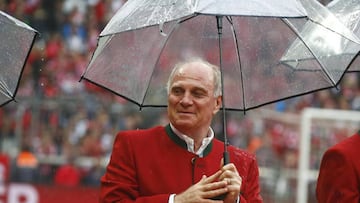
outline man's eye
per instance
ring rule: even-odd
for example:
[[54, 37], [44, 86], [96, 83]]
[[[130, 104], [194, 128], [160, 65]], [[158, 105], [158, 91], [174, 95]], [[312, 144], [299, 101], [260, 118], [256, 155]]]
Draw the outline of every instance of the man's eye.
[[199, 98], [199, 97], [203, 97], [207, 94], [201, 91], [195, 91], [194, 93], [193, 91], [193, 96]]
[[173, 88], [172, 91], [173, 94], [177, 95], [182, 93], [183, 91], [179, 88]]

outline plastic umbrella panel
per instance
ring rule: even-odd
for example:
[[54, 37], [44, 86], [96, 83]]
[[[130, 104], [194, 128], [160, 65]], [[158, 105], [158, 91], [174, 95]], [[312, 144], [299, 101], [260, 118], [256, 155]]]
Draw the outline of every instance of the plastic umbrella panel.
[[[298, 61], [308, 60], [319, 60], [329, 64], [327, 67], [332, 67], [333, 70], [337, 70], [341, 74], [345, 68], [349, 67], [348, 72], [353, 71], [360, 71], [360, 61], [359, 57], [351, 57], [347, 60], [328, 60], [328, 52], [323, 50], [333, 50], [332, 56], [339, 54], [339, 59], [345, 54], [352, 56], [356, 52], [357, 46], [345, 40], [336, 37], [336, 34], [343, 31], [339, 30], [334, 33], [325, 33], [323, 32], [322, 28], [309, 21], [302, 31], [302, 39], [298, 38], [289, 48], [282, 58], [282, 62], [285, 63], [291, 67], [300, 70], [300, 69], [307, 70], [315, 70], [314, 67], [308, 66], [303, 66], [299, 65]], [[351, 40], [355, 42], [360, 42], [360, 4], [359, 0], [335, 0], [329, 3], [327, 7], [331, 13], [321, 15], [319, 19], [320, 22], [329, 26], [335, 23], [343, 23], [348, 29], [344, 31], [352, 31], [354, 36]], [[307, 41], [313, 46], [309, 49], [305, 48], [301, 40]], [[309, 52], [312, 51], [319, 58], [314, 59], [313, 54]]]
[[142, 28], [176, 20], [196, 14], [214, 15], [233, 16], [262, 16], [285, 17], [303, 17], [307, 16], [306, 11], [300, 2], [296, 0], [274, 0], [270, 1], [256, 0], [246, 1], [248, 0], [183, 0], [131, 0], [126, 2], [120, 10], [112, 18], [101, 33], [100, 36]]
[[[360, 38], [360, 1], [358, 0], [333, 0], [326, 6], [334, 15], [340, 19], [340, 21], [344, 23], [346, 27], [347, 27], [354, 32], [357, 37]], [[360, 71], [360, 54], [359, 52], [357, 56], [348, 69], [347, 72], [358, 71]]]
[[[130, 14], [138, 13], [135, 8], [125, 4], [109, 23], [100, 36], [97, 48], [84, 74], [83, 78], [107, 89], [141, 106], [167, 106], [166, 81], [172, 68], [177, 62], [193, 57], [201, 57], [221, 67], [224, 80], [224, 92], [225, 108], [233, 110], [247, 110], [287, 98], [326, 88], [331, 87], [341, 78], [341, 74], [332, 74], [331, 70], [322, 72], [295, 71], [280, 63], [280, 59], [291, 43], [296, 40], [308, 20], [307, 11], [314, 12], [309, 8], [301, 7], [295, 10], [306, 11], [296, 16], [291, 15], [284, 19], [285, 12], [279, 16], [279, 9], [275, 13], [263, 15], [263, 7], [257, 17], [255, 12], [251, 15], [244, 14], [232, 15], [225, 16], [222, 12], [223, 22], [221, 41], [222, 52], [219, 48], [219, 36], [217, 25], [216, 14], [202, 14], [198, 11], [184, 16], [178, 15], [167, 22], [162, 19], [150, 19], [154, 16], [164, 16], [158, 13], [160, 9], [155, 9], [148, 17], [149, 25], [143, 23], [144, 19], [140, 19], [141, 23], [128, 23]], [[318, 69], [326, 68], [320, 61], [306, 61]], [[348, 36], [337, 34], [336, 36], [352, 43]], [[173, 9], [168, 10], [164, 9], [166, 14], [171, 13]], [[128, 7], [136, 10], [129, 12]], [[349, 55], [342, 56], [348, 60]], [[221, 53], [222, 64], [219, 63]], [[130, 5], [136, 1], [129, 1]], [[331, 30], [325, 29], [325, 31], [334, 32]], [[134, 17], [133, 21], [139, 21]], [[126, 19], [127, 23], [122, 24]], [[252, 9], [256, 11], [256, 6]], [[120, 16], [118, 20], [116, 16]]]
[[13, 100], [14, 100], [15, 96], [20, 80], [28, 55], [31, 50], [37, 31], [36, 31], [27, 25], [3, 12], [0, 11], [0, 41], [1, 39], [0, 54], [0, 107]]

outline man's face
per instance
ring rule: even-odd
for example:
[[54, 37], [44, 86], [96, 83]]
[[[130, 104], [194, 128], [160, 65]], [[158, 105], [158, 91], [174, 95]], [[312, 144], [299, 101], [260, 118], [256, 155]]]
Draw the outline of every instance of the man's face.
[[214, 98], [214, 81], [212, 69], [198, 62], [194, 62], [182, 66], [175, 75], [170, 85], [168, 100], [168, 116], [170, 121], [177, 129], [186, 134], [190, 133], [192, 129], [195, 130], [201, 128], [207, 128], [210, 126], [212, 118], [220, 108], [221, 104], [221, 96]]

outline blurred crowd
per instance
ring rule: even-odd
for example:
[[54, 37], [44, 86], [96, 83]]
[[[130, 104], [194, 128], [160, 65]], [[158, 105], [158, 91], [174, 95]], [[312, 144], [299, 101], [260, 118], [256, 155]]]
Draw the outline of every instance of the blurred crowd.
[[[110, 153], [114, 136], [118, 130], [142, 128], [166, 122], [166, 116], [163, 109], [138, 110], [135, 106], [109, 92], [84, 81], [79, 82], [81, 76], [87, 65], [96, 46], [98, 35], [115, 12], [124, 4], [125, 0], [0, 0], [0, 10], [5, 12], [29, 24], [40, 33], [30, 55], [23, 74], [18, 92], [18, 103], [11, 103], [0, 109], [0, 129], [1, 151], [9, 153], [13, 150], [7, 145], [13, 140], [17, 148], [12, 165], [18, 170], [13, 170], [11, 178], [18, 181], [29, 181], [45, 183], [54, 183], [70, 185], [85, 184], [98, 186], [100, 177], [104, 169], [103, 159], [108, 157]], [[268, 166], [276, 164], [274, 158], [270, 160], [269, 156], [277, 157], [289, 166], [294, 168], [296, 164], [296, 155], [299, 137], [299, 131], [293, 123], [285, 125], [270, 119], [260, 122], [252, 117], [229, 113], [226, 129], [228, 133], [231, 144], [244, 148], [258, 155], [260, 166]], [[263, 107], [277, 112], [298, 114], [306, 107], [311, 107], [360, 111], [360, 73], [347, 73], [338, 88], [329, 89]], [[334, 142], [343, 136], [348, 136], [346, 131], [334, 132]], [[214, 129], [221, 135], [221, 121], [217, 120], [214, 124]], [[91, 161], [84, 161], [77, 165], [78, 157], [91, 157]], [[46, 157], [62, 157], [58, 163], [56, 158], [48, 161]], [[329, 1], [321, 1], [324, 5]], [[32, 170], [21, 171], [25, 168]]]
[[[111, 150], [112, 138], [115, 133], [114, 129], [133, 128], [136, 121], [131, 121], [132, 115], [122, 117], [118, 115], [117, 121], [112, 121], [106, 108], [110, 102], [120, 107], [125, 102], [111, 94], [89, 83], [79, 81], [97, 44], [97, 37], [108, 21], [123, 4], [122, 0], [27, 0], [0, 0], [0, 10], [28, 24], [39, 32], [25, 67], [16, 97], [24, 103], [16, 106], [10, 104], [0, 110], [0, 135], [2, 142], [2, 151], [6, 151], [10, 147], [8, 140], [14, 140], [16, 149], [14, 153], [15, 159], [11, 165], [19, 170], [12, 170], [11, 178], [18, 181], [59, 182], [65, 178], [57, 178], [57, 170], [62, 171], [72, 177], [68, 184], [78, 184], [85, 183], [97, 186], [99, 176], [96, 172], [104, 169], [100, 159], [108, 154]], [[96, 161], [91, 162], [90, 166], [78, 167], [75, 161], [78, 156], [94, 157]], [[58, 162], [54, 159], [48, 163], [44, 163], [43, 158], [51, 155], [64, 157]], [[60, 169], [66, 167], [65, 171]]]

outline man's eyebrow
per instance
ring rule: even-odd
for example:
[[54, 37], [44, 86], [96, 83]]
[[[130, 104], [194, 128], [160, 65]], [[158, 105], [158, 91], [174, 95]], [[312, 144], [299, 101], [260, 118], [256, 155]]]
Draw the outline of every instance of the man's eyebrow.
[[209, 91], [209, 89], [202, 87], [197, 87], [191, 90], [193, 92], [197, 92], [208, 93]]

